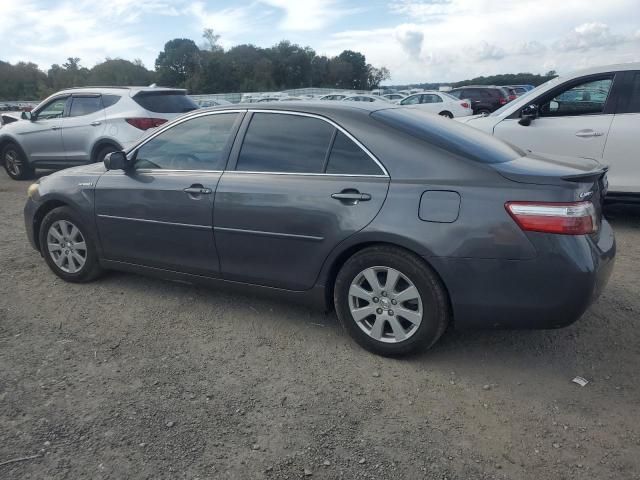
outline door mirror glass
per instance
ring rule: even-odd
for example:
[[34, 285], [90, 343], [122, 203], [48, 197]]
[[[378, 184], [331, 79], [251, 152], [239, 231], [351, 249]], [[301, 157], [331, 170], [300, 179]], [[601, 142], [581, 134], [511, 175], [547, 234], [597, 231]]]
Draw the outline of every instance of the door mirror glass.
[[125, 152], [121, 151], [116, 151], [106, 155], [104, 160], [104, 164], [107, 170], [127, 170], [131, 164], [128, 160]]
[[21, 114], [21, 118], [24, 120], [28, 120], [31, 121], [32, 119], [32, 117], [31, 112], [27, 111], [23, 111]]

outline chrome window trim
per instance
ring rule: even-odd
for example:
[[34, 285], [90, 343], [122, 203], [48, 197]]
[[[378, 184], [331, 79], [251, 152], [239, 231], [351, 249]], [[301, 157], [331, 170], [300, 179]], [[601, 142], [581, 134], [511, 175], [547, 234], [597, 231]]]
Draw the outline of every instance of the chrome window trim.
[[373, 178], [390, 178], [388, 171], [380, 161], [359, 141], [352, 135], [342, 127], [330, 119], [317, 114], [312, 114], [304, 112], [298, 112], [287, 110], [283, 110], [255, 109], [249, 108], [247, 109], [236, 109], [201, 112], [197, 114], [192, 114], [173, 123], [171, 122], [158, 130], [128, 151], [127, 155], [131, 154], [162, 133], [180, 124], [193, 119], [211, 115], [230, 113], [272, 113], [315, 118], [327, 122], [350, 139], [371, 158], [382, 171], [381, 175], [351, 174], [315, 173], [293, 172], [279, 172], [228, 170], [183, 170], [145, 169], [135, 170], [142, 173], [165, 172], [172, 172], [223, 173], [227, 172], [253, 174], [258, 174], [306, 176], [356, 177]]
[[[357, 176], [366, 176], [389, 177], [389, 173], [381, 162], [360, 142], [352, 135], [342, 127], [329, 118], [320, 115], [303, 112], [297, 112], [285, 110], [273, 110], [249, 108], [247, 111], [253, 113], [283, 114], [285, 115], [300, 116], [318, 119], [328, 123], [348, 137], [352, 141], [361, 149], [376, 163], [383, 173], [382, 175], [354, 175]], [[327, 175], [336, 176], [335, 174], [317, 173], [315, 175]], [[338, 176], [347, 176], [347, 174], [338, 174]], [[290, 172], [292, 174], [298, 174], [301, 172]], [[258, 172], [262, 174], [267, 172]], [[272, 172], [276, 174], [280, 172]], [[238, 172], [236, 164], [236, 170]], [[354, 176], [353, 174], [348, 176]]]

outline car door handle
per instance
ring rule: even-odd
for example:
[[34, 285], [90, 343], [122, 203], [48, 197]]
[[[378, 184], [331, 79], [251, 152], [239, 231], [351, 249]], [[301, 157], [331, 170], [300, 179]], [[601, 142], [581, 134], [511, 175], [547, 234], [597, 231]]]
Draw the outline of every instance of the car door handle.
[[593, 130], [587, 129], [583, 130], [581, 130], [575, 133], [576, 136], [582, 138], [586, 138], [603, 136], [605, 134], [602, 132], [598, 132]]
[[331, 195], [331, 198], [336, 199], [344, 203], [349, 204], [356, 204], [361, 201], [367, 201], [371, 200], [371, 195], [367, 193], [361, 193], [356, 190], [346, 190], [339, 193], [335, 193]]
[[93, 121], [95, 122], [91, 122], [90, 125], [93, 126], [97, 126], [101, 125], [102, 122], [98, 121]]
[[201, 186], [192, 186], [187, 188], [186, 189], [185, 187], [184, 192], [191, 195], [195, 195], [210, 194], [212, 193], [212, 189], [203, 187]]

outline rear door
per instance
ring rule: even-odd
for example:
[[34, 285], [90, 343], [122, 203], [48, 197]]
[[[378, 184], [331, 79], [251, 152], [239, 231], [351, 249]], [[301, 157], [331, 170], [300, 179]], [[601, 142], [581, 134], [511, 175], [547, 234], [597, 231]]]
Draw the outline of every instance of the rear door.
[[313, 286], [323, 263], [334, 247], [373, 220], [385, 200], [389, 179], [386, 172], [376, 159], [348, 134], [326, 119], [314, 115], [269, 111], [256, 111], [245, 122], [246, 133], [241, 144], [237, 141], [230, 162], [230, 169], [222, 176], [216, 195], [214, 210], [214, 229], [221, 262], [221, 273], [228, 279], [294, 290], [306, 290]]
[[625, 192], [640, 193], [640, 162], [638, 154], [640, 150], [640, 71], [630, 71], [623, 74], [623, 85], [617, 99], [616, 112], [610, 129], [603, 156], [603, 163], [610, 165], [610, 169], [608, 173], [609, 187], [610, 192]]
[[101, 95], [97, 94], [72, 95], [68, 116], [63, 119], [62, 126], [62, 135], [67, 163], [86, 163], [90, 161], [92, 148], [96, 140], [102, 136], [105, 128], [105, 113]]
[[519, 112], [497, 124], [493, 134], [524, 149], [537, 152], [602, 159], [605, 144], [614, 116], [614, 105], [609, 101], [614, 84], [614, 74], [605, 74], [576, 80], [555, 89], [536, 99], [531, 99], [531, 103], [537, 105], [539, 110], [539, 117], [533, 120], [529, 126], [519, 125]]
[[243, 112], [212, 112], [182, 121], [161, 132], [144, 143], [130, 154], [135, 156], [135, 168], [131, 171], [113, 170], [102, 175], [96, 185], [95, 194], [96, 215], [103, 255], [105, 259], [195, 274], [217, 276], [219, 271], [219, 262], [214, 240], [212, 221], [214, 192], [228, 158], [228, 154]]

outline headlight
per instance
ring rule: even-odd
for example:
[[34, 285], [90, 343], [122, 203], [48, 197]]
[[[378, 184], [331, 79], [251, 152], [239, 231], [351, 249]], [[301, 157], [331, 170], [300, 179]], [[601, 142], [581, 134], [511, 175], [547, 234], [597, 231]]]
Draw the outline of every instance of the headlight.
[[37, 183], [32, 183], [28, 188], [27, 193], [29, 198], [33, 198], [38, 195], [39, 184]]

